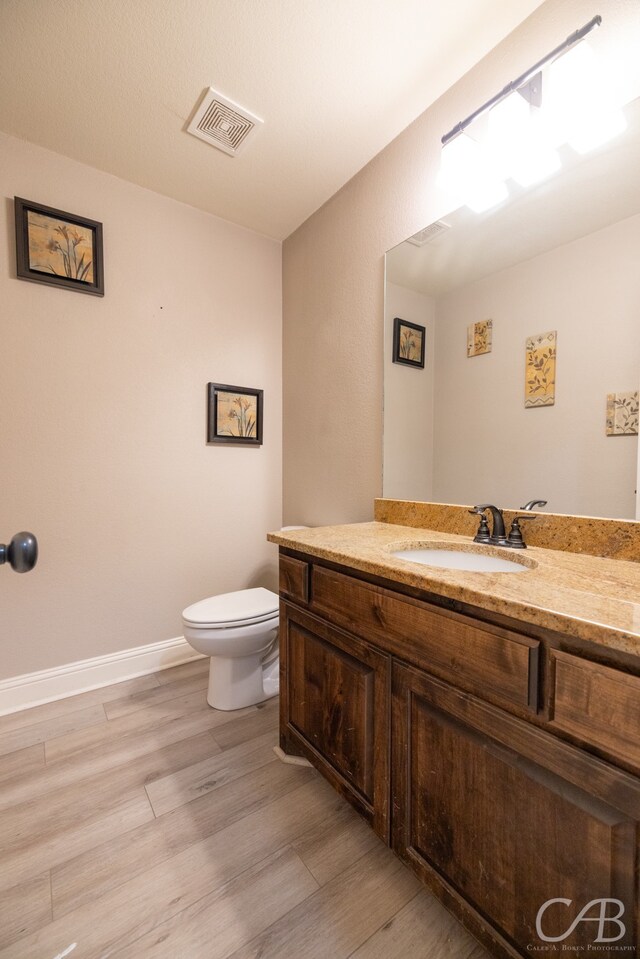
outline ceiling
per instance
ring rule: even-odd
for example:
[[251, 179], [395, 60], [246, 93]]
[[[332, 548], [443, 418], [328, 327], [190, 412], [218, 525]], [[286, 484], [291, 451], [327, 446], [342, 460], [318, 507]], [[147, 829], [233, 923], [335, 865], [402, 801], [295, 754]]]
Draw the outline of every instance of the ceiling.
[[[402, 130], [541, 3], [537, 0], [319, 0], [0, 0], [0, 129], [279, 240], [289, 235]], [[230, 157], [184, 132], [196, 104], [209, 85], [263, 119], [264, 126], [239, 156]]]

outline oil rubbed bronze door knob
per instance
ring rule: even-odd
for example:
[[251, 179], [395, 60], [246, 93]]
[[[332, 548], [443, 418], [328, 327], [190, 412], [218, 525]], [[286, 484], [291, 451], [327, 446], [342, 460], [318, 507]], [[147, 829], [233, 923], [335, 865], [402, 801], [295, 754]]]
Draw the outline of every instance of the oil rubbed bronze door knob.
[[8, 545], [0, 544], [0, 565], [8, 562], [15, 572], [24, 573], [33, 569], [36, 564], [38, 556], [38, 545], [36, 537], [30, 532], [23, 531], [14, 535]]

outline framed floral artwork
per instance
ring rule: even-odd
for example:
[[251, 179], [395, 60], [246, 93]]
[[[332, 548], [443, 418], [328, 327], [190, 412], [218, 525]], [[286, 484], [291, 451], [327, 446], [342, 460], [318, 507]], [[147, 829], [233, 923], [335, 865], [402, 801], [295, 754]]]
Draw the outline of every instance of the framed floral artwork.
[[634, 391], [607, 394], [606, 417], [606, 432], [607, 436], [622, 435], [638, 435], [639, 429], [639, 391]]
[[492, 349], [492, 320], [490, 319], [471, 324], [467, 329], [467, 356], [472, 357], [485, 354], [490, 353]]
[[425, 366], [425, 350], [426, 330], [424, 326], [417, 325], [396, 317], [394, 321], [393, 342], [393, 362], [421, 368]]
[[539, 408], [555, 405], [557, 331], [551, 331], [526, 339], [525, 408]]
[[16, 264], [18, 278], [99, 296], [104, 296], [102, 223], [20, 198], [15, 196]]
[[208, 383], [208, 412], [207, 443], [214, 444], [262, 445], [263, 425], [263, 390], [212, 383]]

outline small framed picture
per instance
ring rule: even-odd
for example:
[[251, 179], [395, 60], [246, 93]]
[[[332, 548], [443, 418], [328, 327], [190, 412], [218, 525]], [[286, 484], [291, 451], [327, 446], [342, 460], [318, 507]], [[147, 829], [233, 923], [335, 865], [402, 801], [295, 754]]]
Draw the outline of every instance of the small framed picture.
[[425, 348], [426, 332], [425, 327], [411, 323], [397, 317], [394, 320], [393, 343], [393, 362], [404, 364], [415, 367], [424, 368], [425, 362]]
[[625, 435], [638, 435], [639, 429], [639, 392], [634, 390], [629, 392], [607, 394], [606, 417], [606, 436]]
[[232, 386], [214, 383], [208, 383], [208, 419], [207, 442], [211, 444], [223, 443], [241, 445], [262, 445], [263, 424], [263, 390]]
[[104, 294], [102, 223], [19, 198], [15, 196], [16, 260], [18, 278], [99, 296]]
[[467, 357], [474, 357], [492, 352], [492, 320], [489, 319], [471, 324], [467, 329]]

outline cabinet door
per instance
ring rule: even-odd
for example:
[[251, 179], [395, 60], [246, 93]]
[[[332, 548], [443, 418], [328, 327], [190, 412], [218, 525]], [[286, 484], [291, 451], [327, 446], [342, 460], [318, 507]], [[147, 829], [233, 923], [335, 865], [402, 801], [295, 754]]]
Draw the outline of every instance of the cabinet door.
[[379, 835], [388, 843], [389, 739], [390, 714], [389, 701], [389, 659], [362, 641], [338, 630], [321, 620], [283, 603], [281, 621], [281, 744], [283, 749], [305, 754], [326, 777], [359, 811], [371, 824]]
[[636, 778], [555, 739], [548, 734], [416, 670], [394, 665], [392, 721], [394, 744], [392, 778], [394, 848], [496, 956], [547, 956], [578, 950], [601, 958], [632, 954], [638, 940], [638, 821], [640, 817], [640, 783]]

